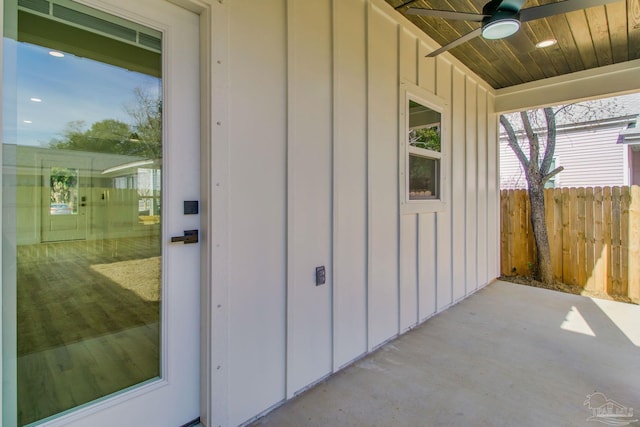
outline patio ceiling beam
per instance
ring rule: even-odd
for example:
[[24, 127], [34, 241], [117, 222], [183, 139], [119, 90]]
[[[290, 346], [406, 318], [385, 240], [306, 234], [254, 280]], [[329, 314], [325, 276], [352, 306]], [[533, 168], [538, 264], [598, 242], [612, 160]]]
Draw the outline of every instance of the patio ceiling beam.
[[636, 92], [640, 92], [640, 60], [626, 62], [573, 73], [514, 86], [496, 91], [495, 108], [497, 113], [505, 113], [574, 102], [582, 100], [606, 97]]

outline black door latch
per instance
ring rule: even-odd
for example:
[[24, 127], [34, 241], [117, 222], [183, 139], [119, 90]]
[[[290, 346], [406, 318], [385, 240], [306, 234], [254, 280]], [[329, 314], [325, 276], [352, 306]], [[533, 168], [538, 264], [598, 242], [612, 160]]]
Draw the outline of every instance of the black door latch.
[[184, 232], [184, 236], [175, 236], [171, 238], [171, 242], [182, 242], [185, 244], [189, 244], [198, 243], [198, 230], [185, 230]]

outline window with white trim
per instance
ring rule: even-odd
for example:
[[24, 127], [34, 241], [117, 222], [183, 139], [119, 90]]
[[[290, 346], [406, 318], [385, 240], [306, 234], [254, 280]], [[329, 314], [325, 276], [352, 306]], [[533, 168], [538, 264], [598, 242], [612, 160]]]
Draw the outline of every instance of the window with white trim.
[[404, 83], [405, 90], [401, 91], [402, 95], [401, 117], [402, 129], [400, 138], [401, 148], [401, 188], [403, 211], [408, 213], [413, 212], [430, 212], [443, 210], [445, 206], [446, 175], [447, 171], [445, 160], [447, 149], [445, 136], [446, 132], [447, 112], [445, 101], [409, 83]]

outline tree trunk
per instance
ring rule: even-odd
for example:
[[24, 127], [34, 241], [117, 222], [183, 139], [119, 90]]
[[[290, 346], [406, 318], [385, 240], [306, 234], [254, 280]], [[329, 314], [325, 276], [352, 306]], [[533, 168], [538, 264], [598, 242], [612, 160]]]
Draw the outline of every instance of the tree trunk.
[[544, 187], [543, 183], [536, 183], [530, 182], [528, 191], [531, 208], [531, 219], [538, 257], [538, 270], [537, 274], [539, 280], [546, 284], [552, 284], [554, 280], [551, 265], [551, 257], [545, 218]]

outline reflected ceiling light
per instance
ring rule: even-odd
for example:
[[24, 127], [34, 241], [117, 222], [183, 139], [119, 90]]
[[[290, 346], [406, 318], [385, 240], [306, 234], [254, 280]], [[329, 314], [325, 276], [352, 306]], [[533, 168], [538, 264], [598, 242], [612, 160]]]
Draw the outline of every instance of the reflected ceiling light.
[[29, 99], [31, 100], [30, 101], [37, 103], [43, 102], [42, 101], [42, 99], [33, 97]]
[[552, 46], [558, 43], [556, 39], [548, 39], [539, 42], [536, 44], [536, 48], [544, 48]]
[[30, 120], [23, 120], [23, 123], [29, 124], [34, 123]]
[[107, 169], [102, 172], [103, 175], [119, 171], [126, 169], [135, 168], [142, 166], [153, 164], [155, 162], [152, 160], [141, 160], [143, 161], [138, 161], [124, 164], [115, 166], [111, 168]]
[[63, 58], [65, 56], [62, 52], [56, 51], [49, 51], [49, 55], [50, 55], [57, 58]]
[[502, 19], [496, 20], [492, 22], [487, 23], [482, 29], [482, 35], [485, 39], [489, 39], [493, 40], [505, 38], [515, 33], [519, 30], [520, 26], [520, 21], [514, 18], [509, 19]]

